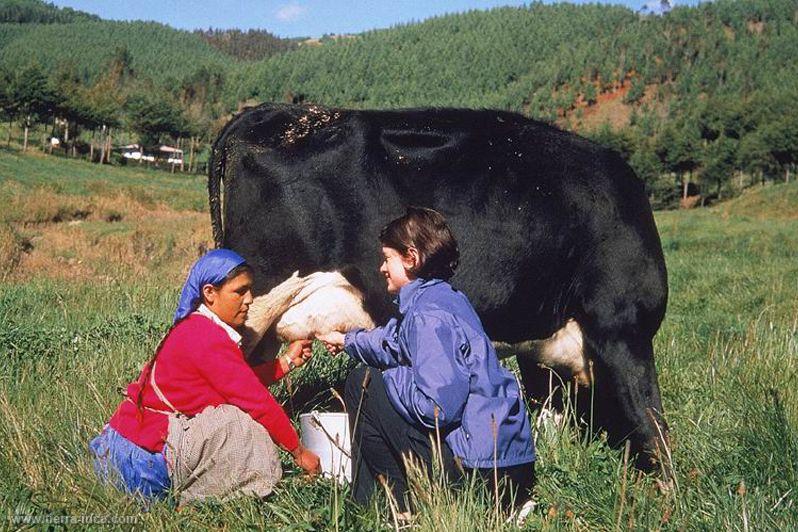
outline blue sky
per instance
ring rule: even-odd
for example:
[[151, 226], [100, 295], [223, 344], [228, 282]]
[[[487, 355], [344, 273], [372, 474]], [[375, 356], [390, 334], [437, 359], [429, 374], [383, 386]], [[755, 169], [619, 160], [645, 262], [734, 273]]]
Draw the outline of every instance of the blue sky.
[[[77, 9], [115, 20], [154, 20], [180, 29], [217, 28], [264, 29], [282, 37], [312, 36], [317, 37], [327, 33], [355, 33], [424, 19], [438, 15], [475, 9], [485, 9], [506, 5], [525, 5], [523, 1], [501, 0], [390, 0], [383, 1], [331, 0], [137, 0], [51, 0], [55, 5]], [[605, 3], [622, 4], [636, 10], [649, 0], [619, 0]], [[694, 4], [695, 0], [677, 0], [679, 4]]]

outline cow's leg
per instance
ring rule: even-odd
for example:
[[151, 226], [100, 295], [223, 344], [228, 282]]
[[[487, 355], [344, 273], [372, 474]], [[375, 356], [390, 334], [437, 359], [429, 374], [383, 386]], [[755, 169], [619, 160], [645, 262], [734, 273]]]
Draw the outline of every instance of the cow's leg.
[[561, 412], [563, 404], [559, 379], [549, 369], [543, 368], [534, 357], [520, 351], [516, 357], [528, 405], [531, 409], [550, 408]]
[[668, 429], [664, 420], [662, 405], [653, 357], [653, 347], [650, 339], [631, 334], [599, 335], [588, 330], [585, 339], [594, 362], [595, 384], [595, 395], [599, 400], [597, 411], [600, 424], [607, 429], [610, 442], [616, 445], [629, 438], [632, 450], [637, 456], [637, 466], [642, 469], [651, 470], [661, 466], [667, 477], [670, 473]]
[[628, 438], [637, 457], [637, 466], [650, 470], [658, 464], [667, 464], [667, 427], [663, 420], [661, 400], [654, 366], [651, 341], [637, 333], [593, 334], [583, 336], [581, 326], [570, 319], [565, 326], [547, 339], [530, 341], [512, 345], [498, 344], [497, 351], [500, 355], [515, 351], [530, 408], [549, 408], [563, 413], [565, 405], [565, 385], [571, 382], [568, 406], [575, 409], [577, 419], [592, 429], [606, 430], [609, 444], [617, 448]]
[[570, 390], [568, 406], [575, 408], [576, 419], [581, 419], [588, 423], [591, 418], [589, 411], [591, 397], [589, 388], [591, 383], [590, 364], [585, 355], [583, 336], [579, 324], [570, 318], [563, 326], [549, 337], [512, 344], [493, 342], [500, 359], [515, 354], [518, 362], [529, 406], [533, 409], [541, 408], [561, 413], [565, 413], [565, 391]]

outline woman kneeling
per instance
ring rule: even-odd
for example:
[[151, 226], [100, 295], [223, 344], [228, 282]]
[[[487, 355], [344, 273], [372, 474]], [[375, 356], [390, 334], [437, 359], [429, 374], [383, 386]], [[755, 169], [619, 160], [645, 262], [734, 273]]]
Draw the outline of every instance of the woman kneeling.
[[378, 477], [388, 480], [401, 512], [408, 511], [407, 478], [403, 457], [411, 453], [429, 468], [432, 461], [431, 439], [440, 434], [442, 462], [450, 478], [459, 478], [458, 462], [466, 472], [474, 471], [494, 487], [496, 477], [504, 487], [503, 504], [508, 511], [526, 498], [533, 484], [535, 452], [529, 421], [517, 380], [499, 362], [491, 342], [467, 297], [449, 284], [459, 259], [457, 244], [443, 217], [433, 210], [410, 207], [406, 215], [389, 223], [380, 234], [383, 258], [380, 270], [385, 277], [389, 294], [395, 295], [399, 314], [384, 326], [369, 331], [360, 329], [318, 337], [334, 352], [342, 348], [353, 358], [367, 365], [351, 373], [346, 384], [345, 400], [353, 426], [354, 499], [363, 504], [369, 499]]
[[319, 458], [302, 446], [290, 421], [267, 387], [311, 356], [310, 340], [292, 342], [284, 357], [253, 367], [247, 363], [240, 347], [242, 327], [253, 299], [251, 270], [240, 256], [229, 250], [220, 249], [209, 252], [194, 264], [182, 291], [172, 327], [138, 378], [127, 387], [126, 396], [102, 432], [90, 444], [97, 474], [128, 492], [150, 497], [161, 497], [172, 487], [180, 505], [210, 497], [223, 500], [242, 495], [267, 496], [283, 475], [276, 444], [292, 454], [297, 466], [310, 473], [319, 471]]

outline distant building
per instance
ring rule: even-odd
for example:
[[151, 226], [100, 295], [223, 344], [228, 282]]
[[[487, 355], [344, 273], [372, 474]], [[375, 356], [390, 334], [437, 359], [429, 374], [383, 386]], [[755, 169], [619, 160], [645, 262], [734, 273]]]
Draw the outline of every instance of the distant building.
[[139, 144], [129, 144], [131, 145], [120, 146], [116, 148], [124, 158], [139, 161], [154, 162], [156, 158], [152, 155], [145, 155], [143, 149]]
[[166, 161], [168, 164], [183, 165], [183, 150], [170, 146], [162, 145], [159, 149], [160, 155], [159, 159], [166, 157]]
[[131, 144], [122, 146], [116, 148], [124, 158], [137, 161], [154, 162], [158, 161], [176, 165], [183, 165], [183, 150], [171, 146], [161, 145], [157, 150], [155, 154], [146, 154], [142, 146], [138, 144]]

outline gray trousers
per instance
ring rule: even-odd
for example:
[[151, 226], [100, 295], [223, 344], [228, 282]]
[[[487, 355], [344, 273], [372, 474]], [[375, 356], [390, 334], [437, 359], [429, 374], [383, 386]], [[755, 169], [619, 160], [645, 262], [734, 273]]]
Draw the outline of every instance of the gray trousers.
[[235, 406], [229, 405], [220, 405], [216, 407], [210, 406], [192, 418], [174, 414], [169, 415], [169, 424], [165, 455], [173, 488], [180, 506], [207, 498], [213, 498], [224, 501], [244, 495], [262, 497], [269, 495], [282, 476], [278, 450], [265, 428]]

